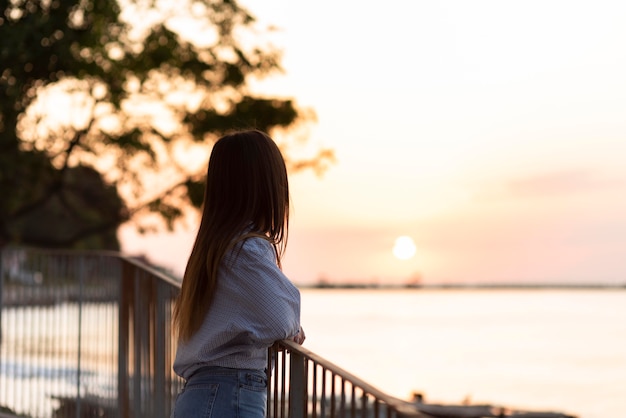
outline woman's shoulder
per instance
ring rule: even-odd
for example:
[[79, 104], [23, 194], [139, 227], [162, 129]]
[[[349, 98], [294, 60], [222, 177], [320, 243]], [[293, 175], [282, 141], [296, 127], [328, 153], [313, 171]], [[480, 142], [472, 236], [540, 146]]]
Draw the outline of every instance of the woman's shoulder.
[[268, 252], [273, 254], [273, 248], [270, 240], [266, 237], [259, 234], [250, 234], [252, 235], [243, 238], [242, 243], [242, 250], [246, 251], [264, 254], [268, 253]]
[[266, 267], [277, 265], [276, 253], [271, 243], [268, 239], [261, 236], [250, 236], [239, 239], [224, 256], [223, 262], [231, 268], [247, 268], [262, 269]]
[[245, 254], [253, 256], [261, 256], [274, 258], [275, 255], [274, 250], [269, 238], [259, 233], [247, 233], [237, 238], [233, 249], [235, 254]]

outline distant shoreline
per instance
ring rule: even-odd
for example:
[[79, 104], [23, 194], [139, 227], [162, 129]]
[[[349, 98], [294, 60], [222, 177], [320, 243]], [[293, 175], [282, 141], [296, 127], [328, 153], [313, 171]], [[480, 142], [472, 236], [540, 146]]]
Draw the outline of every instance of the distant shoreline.
[[626, 283], [614, 284], [592, 284], [588, 283], [574, 284], [564, 284], [552, 283], [542, 284], [532, 283], [528, 284], [520, 283], [503, 284], [497, 283], [472, 283], [468, 284], [460, 283], [428, 284], [382, 284], [360, 283], [316, 283], [312, 284], [298, 284], [298, 287], [305, 289], [365, 289], [384, 290], [407, 289], [440, 290], [491, 290], [531, 290], [531, 289], [544, 290], [626, 290]]

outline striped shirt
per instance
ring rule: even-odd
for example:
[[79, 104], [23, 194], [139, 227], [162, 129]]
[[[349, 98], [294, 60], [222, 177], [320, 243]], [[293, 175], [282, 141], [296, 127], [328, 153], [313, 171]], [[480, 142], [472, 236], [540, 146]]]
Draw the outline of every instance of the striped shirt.
[[174, 371], [180, 376], [187, 379], [198, 369], [204, 366], [216, 366], [241, 369], [252, 369], [263, 370], [267, 365], [267, 348], [277, 341], [295, 336], [300, 328], [300, 293], [278, 267], [273, 247], [267, 240], [259, 237], [253, 237], [247, 239], [225, 255], [218, 272], [216, 293], [211, 306], [199, 330], [187, 341], [179, 343], [174, 364]]

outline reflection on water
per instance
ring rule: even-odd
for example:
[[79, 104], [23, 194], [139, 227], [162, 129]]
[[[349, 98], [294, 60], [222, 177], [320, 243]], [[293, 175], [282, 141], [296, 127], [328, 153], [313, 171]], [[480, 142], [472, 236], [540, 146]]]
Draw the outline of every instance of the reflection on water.
[[622, 401], [626, 388], [626, 290], [327, 290], [305, 289], [302, 293], [302, 322], [307, 334], [306, 347], [389, 393], [407, 400], [413, 391], [423, 392], [426, 401], [457, 403], [467, 398], [476, 403], [485, 402], [526, 409], [569, 412], [585, 418], [626, 417], [626, 403]]

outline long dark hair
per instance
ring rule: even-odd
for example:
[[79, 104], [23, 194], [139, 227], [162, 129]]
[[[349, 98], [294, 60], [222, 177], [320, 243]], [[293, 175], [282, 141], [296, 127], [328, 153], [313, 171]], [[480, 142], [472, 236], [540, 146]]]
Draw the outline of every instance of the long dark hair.
[[209, 160], [201, 222], [192, 251], [187, 263], [181, 290], [174, 309], [174, 319], [179, 338], [186, 341], [199, 329], [213, 299], [216, 287], [218, 268], [225, 254], [236, 242], [251, 236], [259, 236], [267, 240], [273, 245], [279, 265], [287, 241], [289, 213], [289, 191], [286, 165], [279, 149], [267, 134], [256, 130], [246, 130], [222, 136], [215, 144]]

